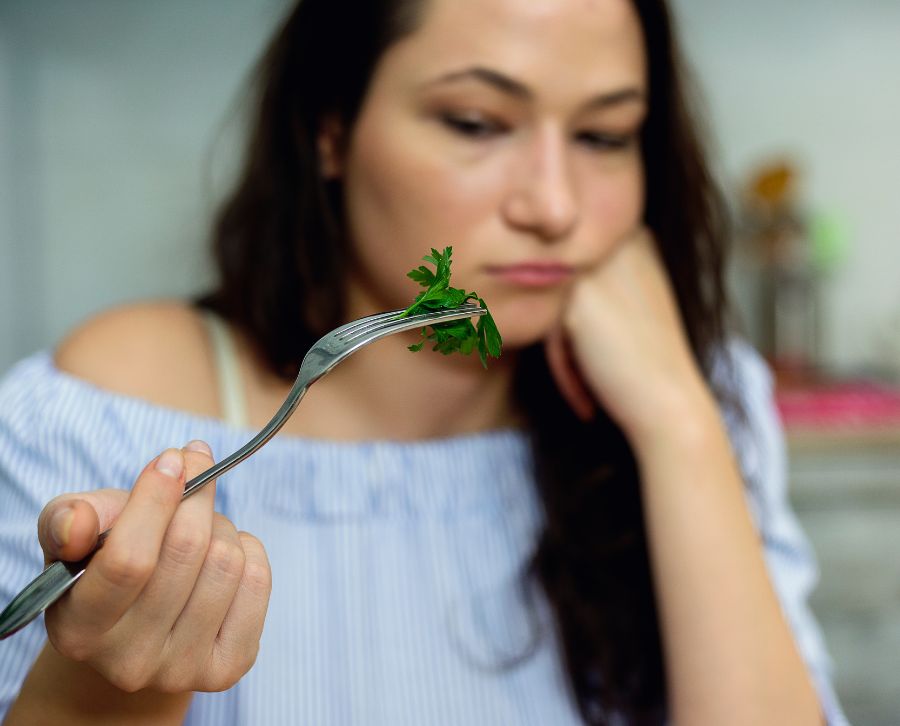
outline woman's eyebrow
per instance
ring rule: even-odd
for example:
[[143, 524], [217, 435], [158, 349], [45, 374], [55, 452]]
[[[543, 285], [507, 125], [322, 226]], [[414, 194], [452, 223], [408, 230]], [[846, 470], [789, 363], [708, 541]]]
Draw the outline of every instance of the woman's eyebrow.
[[[474, 66], [462, 70], [449, 72], [423, 85], [427, 86], [440, 85], [471, 79], [482, 82], [507, 95], [524, 100], [531, 100], [534, 96], [533, 92], [524, 84], [496, 70], [481, 66]], [[639, 87], [627, 87], [599, 94], [589, 99], [583, 106], [588, 110], [596, 110], [631, 102], [646, 103], [646, 95]]]
[[498, 71], [483, 66], [475, 66], [465, 69], [448, 73], [441, 76], [425, 85], [441, 85], [471, 79], [483, 82], [508, 95], [523, 99], [531, 99], [533, 95], [530, 89], [522, 83]]

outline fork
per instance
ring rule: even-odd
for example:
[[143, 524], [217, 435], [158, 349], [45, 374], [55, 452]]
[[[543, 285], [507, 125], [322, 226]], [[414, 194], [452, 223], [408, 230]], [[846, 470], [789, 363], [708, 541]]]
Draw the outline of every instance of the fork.
[[[361, 318], [334, 329], [316, 342], [304, 356], [297, 378], [281, 407], [261, 431], [241, 448], [186, 483], [182, 496], [182, 500], [197, 492], [205, 485], [233, 468], [257, 451], [279, 431], [294, 412], [309, 387], [349, 356], [363, 347], [383, 337], [440, 322], [445, 322], [483, 315], [487, 311], [469, 302], [460, 306], [403, 317], [403, 310], [392, 311]], [[59, 561], [52, 563], [14, 598], [0, 615], [0, 641], [24, 627], [56, 601], [80, 578], [93, 556], [103, 545], [112, 529], [108, 529], [99, 535], [95, 548], [83, 559], [75, 563]]]

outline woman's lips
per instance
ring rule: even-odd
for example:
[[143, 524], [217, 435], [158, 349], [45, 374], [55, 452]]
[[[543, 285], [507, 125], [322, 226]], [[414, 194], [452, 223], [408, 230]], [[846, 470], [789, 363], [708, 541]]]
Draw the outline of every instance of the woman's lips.
[[508, 283], [526, 287], [544, 287], [557, 285], [568, 280], [574, 275], [575, 269], [571, 266], [558, 263], [536, 262], [529, 262], [512, 265], [500, 266], [492, 266], [487, 269], [488, 273]]

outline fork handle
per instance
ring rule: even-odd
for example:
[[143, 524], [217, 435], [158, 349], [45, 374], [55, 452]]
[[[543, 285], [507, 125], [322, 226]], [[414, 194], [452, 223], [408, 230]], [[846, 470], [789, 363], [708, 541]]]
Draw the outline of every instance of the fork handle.
[[[0, 640], [7, 638], [27, 625], [69, 590], [81, 576], [97, 551], [102, 547], [112, 528], [100, 533], [95, 548], [78, 562], [56, 561], [47, 567], [13, 599], [0, 615]], [[231, 469], [263, 446], [279, 431], [298, 405], [309, 386], [298, 377], [282, 406], [266, 426], [244, 446], [186, 483], [182, 496], [182, 501], [198, 491], [208, 483]]]
[[14, 598], [0, 616], [0, 640], [5, 639], [24, 627], [69, 590], [85, 571], [88, 564], [96, 553], [103, 545], [110, 530], [107, 530], [99, 535], [95, 548], [84, 558], [76, 562], [55, 561], [48, 566]]

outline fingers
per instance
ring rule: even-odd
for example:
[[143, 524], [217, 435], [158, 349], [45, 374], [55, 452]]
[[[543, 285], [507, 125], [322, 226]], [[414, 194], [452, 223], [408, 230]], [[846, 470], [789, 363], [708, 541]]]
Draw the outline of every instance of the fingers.
[[589, 422], [595, 414], [596, 403], [578, 371], [566, 341], [564, 331], [560, 328], [556, 328], [545, 341], [545, 353], [549, 368], [556, 384], [561, 394], [578, 418], [585, 422]]
[[78, 561], [88, 554], [96, 544], [98, 534], [111, 526], [125, 505], [129, 492], [117, 489], [103, 489], [79, 494], [66, 494], [58, 496], [46, 504], [38, 519], [38, 538], [44, 554], [46, 565], [55, 560]]
[[143, 470], [130, 493], [114, 490], [62, 496], [47, 505], [39, 520], [39, 535], [49, 557], [87, 547], [101, 529], [111, 532], [72, 591], [46, 612], [46, 626], [51, 643], [64, 657], [85, 662], [115, 686], [130, 693], [152, 687], [165, 693], [195, 690], [223, 690], [235, 684], [255, 662], [271, 589], [270, 567], [262, 544], [249, 534], [239, 533], [230, 521], [214, 511], [215, 484], [208, 485], [186, 500], [181, 500], [185, 481], [214, 465], [209, 448], [194, 442], [183, 450], [167, 450]]
[[245, 532], [238, 532], [244, 553], [245, 563], [240, 585], [222, 624], [218, 635], [214, 657], [219, 675], [223, 680], [224, 687], [228, 687], [230, 682], [235, 682], [247, 672], [255, 662], [262, 633], [272, 585], [271, 569], [264, 547], [258, 539]]
[[[212, 533], [216, 483], [211, 482], [182, 502], [176, 509], [163, 539], [156, 568], [133, 606], [121, 620], [125, 624], [137, 623], [150, 634], [155, 632], [160, 648], [189, 598], [207, 554]], [[214, 463], [209, 447], [204, 442], [192, 442], [183, 449], [185, 464], [185, 481], [189, 480], [209, 469]]]
[[80, 580], [70, 593], [65, 610], [65, 620], [78, 624], [79, 628], [88, 633], [102, 633], [112, 627], [135, 601], [155, 569], [164, 536], [173, 515], [181, 500], [184, 484], [184, 455], [179, 449], [168, 449], [147, 466], [138, 478], [103, 547], [98, 551]]
[[[247, 671], [255, 658], [269, 597], [271, 576], [267, 557], [260, 542], [246, 533], [238, 533], [233, 524], [220, 514], [215, 514], [209, 552], [190, 598], [174, 627], [167, 648], [172, 653], [190, 653], [203, 661], [195, 664], [193, 671], [205, 673], [205, 680], [193, 685], [195, 689], [212, 691], [229, 687]], [[207, 646], [201, 650], [196, 644]]]
[[212, 644], [230, 606], [232, 600], [239, 587], [245, 564], [245, 555], [236, 528], [227, 518], [217, 513], [213, 516], [212, 535], [207, 555], [190, 597], [173, 629], [173, 643], [184, 643], [187, 639]]

